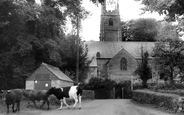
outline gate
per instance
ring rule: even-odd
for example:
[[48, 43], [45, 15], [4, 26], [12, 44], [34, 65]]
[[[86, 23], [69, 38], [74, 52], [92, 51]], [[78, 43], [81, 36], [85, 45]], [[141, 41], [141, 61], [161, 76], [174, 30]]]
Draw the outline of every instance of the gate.
[[95, 99], [113, 99], [114, 97], [113, 89], [100, 89], [98, 90], [94, 90], [95, 96], [94, 95]]
[[116, 99], [120, 99], [123, 98], [123, 93], [122, 89], [123, 91], [122, 87], [116, 87], [115, 90], [115, 97]]

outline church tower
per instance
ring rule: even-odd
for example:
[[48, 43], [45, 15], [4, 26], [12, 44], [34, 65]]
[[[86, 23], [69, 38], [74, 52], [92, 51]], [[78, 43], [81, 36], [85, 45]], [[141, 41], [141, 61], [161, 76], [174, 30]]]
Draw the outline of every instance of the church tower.
[[100, 41], [121, 41], [121, 24], [119, 12], [119, 0], [105, 0], [103, 4], [102, 2], [101, 12], [101, 16], [100, 31]]

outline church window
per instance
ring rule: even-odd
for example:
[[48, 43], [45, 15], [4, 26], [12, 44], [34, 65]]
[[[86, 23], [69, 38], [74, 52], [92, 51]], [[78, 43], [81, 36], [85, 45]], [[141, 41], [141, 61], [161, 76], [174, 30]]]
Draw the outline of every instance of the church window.
[[111, 18], [109, 18], [109, 26], [113, 26], [113, 19]]
[[120, 62], [120, 69], [123, 70], [127, 70], [127, 62], [126, 58], [122, 58]]

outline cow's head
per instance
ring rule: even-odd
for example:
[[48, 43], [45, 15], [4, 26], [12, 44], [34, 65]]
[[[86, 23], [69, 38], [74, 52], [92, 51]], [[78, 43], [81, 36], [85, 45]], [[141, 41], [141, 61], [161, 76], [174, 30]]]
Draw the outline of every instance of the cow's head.
[[8, 90], [1, 90], [1, 92], [2, 100], [6, 101], [6, 95], [10, 93], [12, 91]]
[[48, 95], [54, 94], [56, 92], [56, 88], [55, 87], [51, 87], [46, 93]]

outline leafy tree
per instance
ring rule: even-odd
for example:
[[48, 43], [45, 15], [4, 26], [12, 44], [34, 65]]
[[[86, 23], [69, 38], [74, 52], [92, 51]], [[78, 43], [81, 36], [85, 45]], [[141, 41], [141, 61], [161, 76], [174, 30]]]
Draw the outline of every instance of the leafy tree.
[[104, 0], [90, 0], [94, 3], [104, 3], [106, 1]]
[[153, 51], [153, 56], [155, 57], [154, 61], [155, 60], [156, 67], [162, 72], [163, 71], [167, 71], [169, 75], [170, 76], [166, 76], [171, 80], [171, 83], [174, 83], [173, 80], [175, 72], [179, 70], [181, 72], [183, 71], [184, 57], [183, 53], [184, 47], [183, 41], [182, 40], [178, 38], [178, 33], [177, 35], [176, 30], [174, 26], [167, 24], [161, 28], [159, 33], [158, 36], [158, 42], [157, 42]]
[[22, 86], [26, 77], [24, 76], [28, 76], [41, 64], [39, 63], [45, 62], [58, 67], [59, 67], [65, 64], [61, 60], [60, 47], [61, 43], [60, 41], [65, 38], [63, 26], [65, 27], [66, 17], [70, 17], [74, 25], [76, 25], [76, 16], [79, 16], [79, 18], [84, 18], [87, 16], [87, 12], [81, 7], [81, 0], [69, 1], [57, 0], [59, 1], [46, 0], [40, 5], [35, 4], [34, 0], [1, 0], [0, 3], [0, 63], [0, 81], [4, 81], [0, 87], [7, 88], [13, 88], [18, 87], [17, 83], [21, 82]]
[[141, 1], [143, 5], [145, 5], [145, 7], [143, 9], [143, 11], [146, 11], [157, 12], [162, 15], [163, 14], [167, 16], [169, 20], [175, 20], [176, 15], [180, 15], [179, 16], [184, 14], [184, 1], [182, 0], [134, 0], [137, 1]]
[[128, 25], [129, 25], [129, 33], [133, 36], [129, 39], [131, 39], [131, 41], [155, 41], [155, 37], [156, 37], [158, 31], [157, 28], [158, 28], [157, 21], [155, 19], [147, 18], [149, 19], [141, 18], [136, 20], [131, 20]]
[[129, 41], [133, 38], [132, 37], [130, 29], [131, 21], [127, 22], [121, 22], [122, 32], [122, 41]]
[[[76, 35], [68, 35], [67, 38], [62, 40], [61, 43], [60, 47], [61, 61], [65, 63], [61, 66], [60, 67], [61, 70], [66, 71], [67, 71], [69, 76], [75, 81], [76, 74], [76, 70], [77, 54], [77, 48], [76, 39], [78, 39]], [[88, 50], [86, 46], [83, 46], [83, 44], [80, 39], [79, 50], [79, 81], [82, 82], [84, 81], [87, 76], [88, 71], [90, 62], [87, 57], [87, 54]]]
[[142, 80], [142, 84], [143, 88], [147, 88], [147, 83], [148, 79], [152, 78], [152, 71], [149, 65], [148, 61], [149, 59], [148, 60], [149, 54], [148, 52], [143, 53], [143, 50], [141, 55], [142, 59], [140, 64], [139, 64], [137, 69], [136, 69], [134, 73], [140, 76], [141, 80]]
[[148, 11], [153, 12], [157, 12], [161, 15], [164, 15], [165, 16], [165, 20], [169, 22], [176, 21], [178, 22], [177, 28], [177, 32], [178, 31], [180, 35], [181, 33], [179, 32], [183, 32], [184, 22], [183, 18], [184, 10], [184, 1], [182, 0], [134, 0], [137, 1], [141, 1], [144, 6], [145, 4], [145, 7], [143, 9], [144, 12]]

